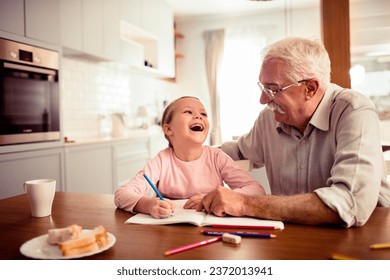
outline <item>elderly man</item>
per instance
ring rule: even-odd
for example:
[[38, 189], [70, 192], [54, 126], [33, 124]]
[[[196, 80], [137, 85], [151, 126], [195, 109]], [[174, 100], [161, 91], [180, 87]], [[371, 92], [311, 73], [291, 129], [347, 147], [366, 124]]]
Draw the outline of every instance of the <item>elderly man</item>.
[[266, 49], [260, 72], [258, 84], [261, 92], [260, 103], [269, 105], [260, 114], [250, 132], [240, 137], [237, 142], [225, 142], [221, 148], [234, 159], [249, 159], [257, 167], [265, 167], [272, 195], [252, 196], [240, 194], [221, 188], [206, 195], [197, 209], [218, 215], [249, 216], [265, 219], [272, 219], [295, 223], [319, 225], [324, 224], [337, 224], [347, 227], [364, 225], [376, 206], [390, 207], [390, 186], [386, 178], [386, 171], [381, 146], [378, 116], [374, 106], [368, 98], [349, 89], [342, 88], [335, 84], [330, 83], [330, 62], [328, 54], [320, 42], [300, 38], [288, 38], [277, 42]]

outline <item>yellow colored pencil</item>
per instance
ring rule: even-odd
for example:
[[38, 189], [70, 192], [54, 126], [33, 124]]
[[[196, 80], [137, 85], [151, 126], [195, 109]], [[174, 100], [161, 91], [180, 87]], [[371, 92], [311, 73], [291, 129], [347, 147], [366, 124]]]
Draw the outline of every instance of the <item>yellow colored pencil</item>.
[[330, 259], [335, 260], [359, 260], [356, 258], [352, 257], [337, 253], [335, 253], [331, 255]]
[[390, 249], [390, 243], [377, 243], [379, 244], [374, 244], [370, 246], [370, 249]]

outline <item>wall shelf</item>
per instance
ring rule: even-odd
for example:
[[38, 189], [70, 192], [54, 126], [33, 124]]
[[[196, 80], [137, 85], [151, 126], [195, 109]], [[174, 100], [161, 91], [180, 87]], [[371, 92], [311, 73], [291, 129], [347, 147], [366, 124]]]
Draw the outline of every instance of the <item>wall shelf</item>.
[[120, 24], [120, 37], [123, 41], [138, 45], [142, 49], [143, 53], [143, 59], [142, 63], [146, 63], [152, 67], [145, 65], [134, 65], [138, 67], [152, 68], [158, 71], [158, 48], [159, 38], [138, 27], [127, 22], [121, 19]]

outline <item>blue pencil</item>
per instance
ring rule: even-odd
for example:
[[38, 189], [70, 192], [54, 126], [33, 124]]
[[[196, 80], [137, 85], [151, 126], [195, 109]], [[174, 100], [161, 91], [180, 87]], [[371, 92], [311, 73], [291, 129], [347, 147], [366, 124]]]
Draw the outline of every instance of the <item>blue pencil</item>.
[[155, 192], [160, 199], [160, 200], [164, 200], [164, 199], [160, 193], [157, 188], [149, 178], [146, 174], [143, 174], [144, 177]]

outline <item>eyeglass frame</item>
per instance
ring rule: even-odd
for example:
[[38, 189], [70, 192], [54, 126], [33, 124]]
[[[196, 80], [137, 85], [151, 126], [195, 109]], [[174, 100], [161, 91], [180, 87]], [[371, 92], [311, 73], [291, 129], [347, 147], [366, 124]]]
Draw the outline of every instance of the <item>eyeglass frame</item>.
[[262, 93], [262, 94], [264, 93], [273, 100], [274, 99], [276, 94], [280, 93], [280, 92], [289, 88], [293, 86], [296, 86], [303, 82], [310, 80], [311, 79], [303, 79], [296, 82], [281, 88], [276, 90], [273, 90], [265, 88], [263, 84], [261, 82], [257, 82], [258, 86], [259, 86]]

